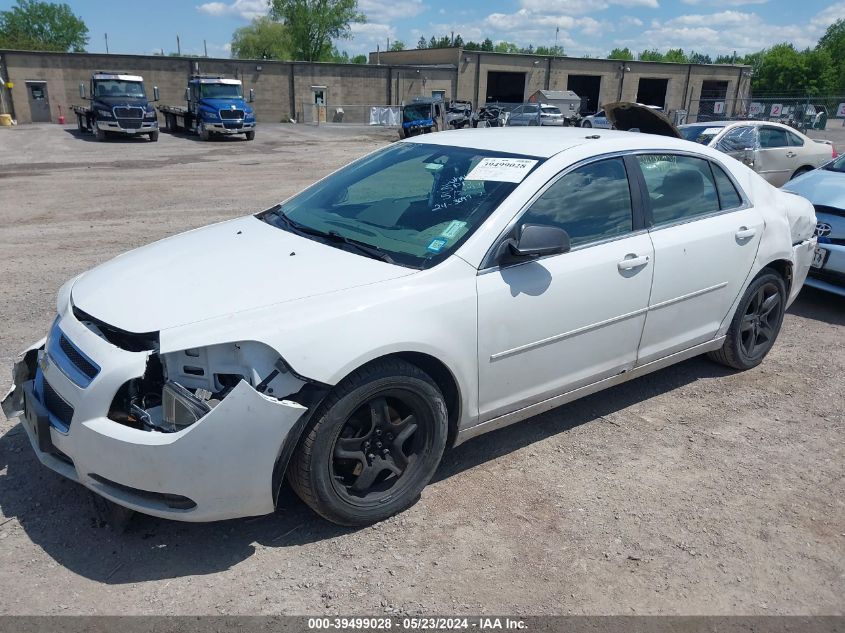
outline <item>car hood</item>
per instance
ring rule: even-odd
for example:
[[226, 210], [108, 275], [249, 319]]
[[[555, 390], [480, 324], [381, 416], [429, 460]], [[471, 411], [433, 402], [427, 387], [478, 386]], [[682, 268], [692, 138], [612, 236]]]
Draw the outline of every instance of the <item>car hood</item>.
[[411, 274], [414, 270], [372, 259], [299, 236], [269, 225], [254, 217], [248, 216], [180, 234], [128, 252], [93, 269], [79, 278], [72, 288], [72, 305], [103, 322], [129, 332], [138, 333], [157, 331], [258, 308], [381, 282]]
[[816, 205], [845, 209], [845, 174], [823, 169], [815, 169], [786, 183], [782, 188], [796, 193], [806, 198]]
[[614, 125], [616, 129], [625, 131], [635, 129], [643, 133], [662, 135], [677, 138], [683, 138], [672, 122], [661, 112], [640, 104], [629, 102], [616, 102], [602, 106], [608, 120]]

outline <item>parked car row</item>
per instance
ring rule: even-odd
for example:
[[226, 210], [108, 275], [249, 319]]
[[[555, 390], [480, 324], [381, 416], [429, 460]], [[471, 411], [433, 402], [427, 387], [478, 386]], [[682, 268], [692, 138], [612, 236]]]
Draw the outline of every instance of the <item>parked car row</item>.
[[[427, 134], [386, 145], [265, 211], [195, 230], [134, 250], [69, 280], [58, 292], [57, 315], [48, 335], [23, 352], [13, 367], [14, 386], [2, 403], [6, 417], [19, 416], [35, 453], [45, 466], [126, 508], [175, 520], [204, 521], [272, 513], [284, 480], [316, 513], [338, 524], [364, 526], [412, 506], [432, 477], [447, 447], [700, 354], [739, 371], [761, 364], [778, 337], [785, 313], [818, 257], [815, 208], [804, 198], [778, 189], [716, 148], [684, 140], [654, 112], [619, 108], [615, 123], [676, 138], [603, 130], [519, 128]], [[145, 311], [137, 309], [138, 288], [143, 286]], [[253, 271], [272, 271], [273, 283]], [[211, 268], [213, 277], [192, 274]]]

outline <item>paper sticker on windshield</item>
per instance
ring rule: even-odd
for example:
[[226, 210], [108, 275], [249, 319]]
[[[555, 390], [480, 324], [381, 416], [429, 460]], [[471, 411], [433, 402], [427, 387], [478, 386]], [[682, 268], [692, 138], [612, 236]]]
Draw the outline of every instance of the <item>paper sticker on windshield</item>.
[[446, 238], [451, 239], [457, 236], [462, 229], [466, 226], [466, 222], [460, 221], [458, 220], [454, 220], [442, 231], [441, 236]]
[[447, 238], [439, 237], [432, 240], [427, 247], [427, 251], [434, 253], [439, 253], [446, 245], [448, 241]]
[[527, 159], [501, 158], [483, 158], [464, 179], [469, 180], [475, 180], [520, 183], [525, 177], [537, 163], [537, 160]]
[[724, 128], [714, 127], [710, 127], [712, 128], [707, 128], [700, 134], [703, 135], [716, 135], [720, 133], [723, 129]]

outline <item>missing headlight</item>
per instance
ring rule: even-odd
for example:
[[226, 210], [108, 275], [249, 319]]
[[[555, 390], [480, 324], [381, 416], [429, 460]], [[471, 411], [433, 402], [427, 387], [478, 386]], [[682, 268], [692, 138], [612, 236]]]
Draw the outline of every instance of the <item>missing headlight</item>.
[[169, 431], [177, 431], [192, 425], [211, 411], [211, 406], [206, 402], [200, 399], [183, 386], [173, 381], [167, 381], [162, 391], [162, 426]]

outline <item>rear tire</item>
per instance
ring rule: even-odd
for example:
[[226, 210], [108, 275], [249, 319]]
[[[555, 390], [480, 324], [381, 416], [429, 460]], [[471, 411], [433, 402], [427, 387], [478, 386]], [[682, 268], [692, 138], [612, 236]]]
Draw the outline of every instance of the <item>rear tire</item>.
[[587, 120], [582, 123], [581, 127], [586, 128], [592, 128], [592, 123], [589, 121]]
[[782, 325], [787, 295], [786, 286], [780, 274], [770, 268], [764, 268], [749, 286], [739, 303], [722, 347], [718, 350], [707, 353], [711, 360], [738, 370], [747, 370], [759, 365], [773, 346]]
[[796, 178], [800, 176], [813, 170], [813, 168], [809, 166], [802, 166], [794, 172], [790, 179], [791, 180]]
[[404, 510], [415, 503], [435, 472], [445, 448], [448, 431], [447, 412], [444, 397], [430, 377], [417, 367], [402, 360], [388, 359], [360, 368], [338, 384], [320, 405], [305, 430], [287, 471], [288, 480], [296, 494], [317, 513], [334, 523], [352, 526], [373, 524]]

